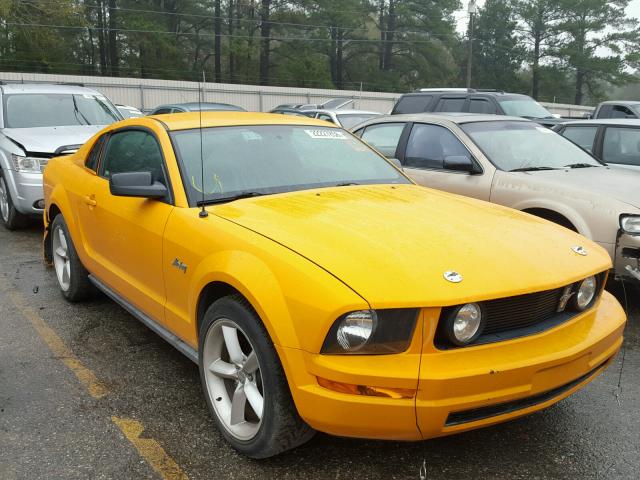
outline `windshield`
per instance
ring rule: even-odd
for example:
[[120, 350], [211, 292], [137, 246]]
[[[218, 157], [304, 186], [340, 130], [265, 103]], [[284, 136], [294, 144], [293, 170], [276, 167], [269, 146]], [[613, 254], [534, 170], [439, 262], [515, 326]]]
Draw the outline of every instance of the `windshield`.
[[553, 131], [532, 122], [520, 121], [497, 121], [493, 122], [481, 122], [469, 123], [461, 125], [462, 129], [466, 132], [495, 166], [501, 170], [510, 171], [520, 169], [527, 169], [531, 170], [549, 168], [563, 168], [571, 165], [590, 166], [601, 166], [601, 164], [578, 146]]
[[[258, 126], [219, 127], [172, 132], [173, 143], [185, 177], [184, 181], [191, 202], [208, 201], [249, 193], [268, 194], [321, 187], [354, 184], [373, 184], [410, 183], [408, 179], [362, 142], [340, 129], [311, 126], [272, 125]], [[201, 161], [201, 134], [202, 138], [203, 167]]]
[[5, 127], [10, 128], [27, 128], [84, 125], [106, 125], [121, 120], [121, 116], [105, 97], [101, 95], [85, 94], [59, 94], [31, 93], [29, 94], [13, 94], [5, 95], [4, 108]]
[[342, 127], [346, 129], [350, 129], [355, 126], [367, 120], [379, 116], [376, 114], [338, 114], [337, 116], [340, 123]]
[[503, 99], [498, 98], [499, 103], [506, 115], [540, 119], [547, 118], [553, 118], [552, 114], [536, 101], [528, 97], [507, 97]]

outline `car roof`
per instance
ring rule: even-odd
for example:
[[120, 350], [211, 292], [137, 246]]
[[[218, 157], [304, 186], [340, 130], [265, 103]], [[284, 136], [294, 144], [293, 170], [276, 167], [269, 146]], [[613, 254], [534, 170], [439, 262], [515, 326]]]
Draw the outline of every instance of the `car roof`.
[[443, 88], [441, 89], [435, 88], [433, 89], [423, 89], [401, 95], [404, 96], [423, 96], [436, 94], [462, 96], [481, 96], [485, 95], [490, 96], [508, 96], [532, 98], [524, 94], [507, 92], [499, 90], [465, 89]]
[[16, 83], [14, 84], [8, 84], [0, 85], [1, 93], [8, 94], [32, 94], [36, 93], [49, 94], [101, 94], [97, 91], [83, 86], [66, 84], [56, 84]]
[[234, 105], [226, 103], [212, 102], [188, 102], [184, 103], [180, 103], [166, 104], [160, 105], [154, 108], [154, 111], [163, 108], [170, 108], [177, 107], [184, 108], [188, 110], [195, 110], [211, 108], [228, 107], [235, 109], [241, 109], [241, 107]]
[[300, 125], [317, 126], [329, 128], [339, 128], [328, 126], [327, 122], [303, 116], [290, 116], [278, 114], [231, 111], [219, 111], [217, 112], [192, 112], [157, 115], [153, 115], [140, 118], [150, 118], [160, 122], [170, 131], [174, 131], [199, 128], [201, 125], [203, 128], [214, 127], [260, 125]]
[[360, 126], [365, 126], [371, 123], [376, 123], [380, 122], [391, 123], [400, 121], [409, 122], [429, 122], [459, 124], [478, 122], [503, 121], [512, 121], [527, 122], [534, 123], [529, 120], [521, 117], [516, 117], [500, 115], [478, 114], [459, 112], [441, 112], [439, 113], [420, 113], [408, 114], [388, 115], [380, 116], [362, 123]]
[[380, 112], [352, 109], [316, 109], [312, 110], [304, 110], [308, 112], [325, 113], [333, 113], [337, 115], [342, 114], [364, 114], [381, 115]]
[[610, 100], [608, 101], [604, 101], [599, 104], [602, 105], [617, 104], [626, 105], [639, 105], [640, 101], [628, 100]]
[[616, 119], [615, 118], [609, 119], [578, 120], [566, 122], [563, 122], [562, 125], [619, 125], [640, 126], [640, 119], [630, 119], [620, 118]]

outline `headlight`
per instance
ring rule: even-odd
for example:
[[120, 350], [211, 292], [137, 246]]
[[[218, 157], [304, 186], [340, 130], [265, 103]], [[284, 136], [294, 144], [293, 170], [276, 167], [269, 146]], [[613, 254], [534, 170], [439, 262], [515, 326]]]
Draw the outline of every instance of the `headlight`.
[[351, 312], [341, 316], [334, 322], [325, 339], [321, 353], [326, 354], [387, 354], [404, 352], [408, 347], [412, 338], [419, 309], [384, 309], [382, 310], [363, 310]]
[[446, 319], [442, 324], [442, 334], [453, 344], [459, 346], [467, 345], [473, 342], [481, 335], [484, 324], [482, 309], [477, 303], [471, 303], [457, 307], [450, 312]]
[[37, 173], [42, 173], [45, 167], [48, 162], [48, 158], [34, 157], [28, 157], [12, 154], [11, 157], [13, 165], [16, 171], [22, 172]]
[[595, 277], [592, 276], [585, 279], [579, 284], [572, 302], [575, 309], [579, 311], [583, 311], [591, 305], [598, 291], [598, 283]]
[[640, 234], [640, 215], [624, 215], [620, 217], [620, 225], [623, 231], [630, 234], [635, 235]]

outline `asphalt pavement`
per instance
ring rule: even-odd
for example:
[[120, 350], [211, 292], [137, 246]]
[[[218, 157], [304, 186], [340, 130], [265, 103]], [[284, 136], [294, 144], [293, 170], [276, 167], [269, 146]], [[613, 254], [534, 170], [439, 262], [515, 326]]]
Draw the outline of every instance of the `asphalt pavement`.
[[[53, 272], [41, 262], [41, 230], [37, 226], [14, 234], [0, 228], [0, 479], [232, 479], [275, 478], [296, 479], [420, 479], [421, 473], [425, 479], [540, 479], [573, 478], [632, 479], [640, 476], [640, 294], [628, 284], [626, 288], [629, 318], [624, 349], [609, 369], [583, 390], [547, 410], [516, 421], [455, 436], [415, 443], [370, 441], [338, 438], [318, 433], [309, 444], [266, 461], [246, 459], [229, 447], [214, 427], [201, 392], [197, 367], [106, 297], [75, 305], [67, 303], [58, 292]], [[624, 290], [617, 284], [616, 293], [624, 302]]]

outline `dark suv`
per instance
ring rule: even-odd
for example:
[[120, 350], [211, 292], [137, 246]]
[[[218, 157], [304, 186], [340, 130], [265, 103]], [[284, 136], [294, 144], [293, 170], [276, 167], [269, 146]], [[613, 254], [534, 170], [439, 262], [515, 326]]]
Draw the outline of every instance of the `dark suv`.
[[486, 90], [459, 88], [425, 88], [401, 96], [393, 109], [392, 114], [402, 114], [432, 112], [458, 112], [517, 116], [533, 120], [549, 128], [563, 121], [554, 116], [540, 104], [527, 95], [508, 93], [498, 90]]

